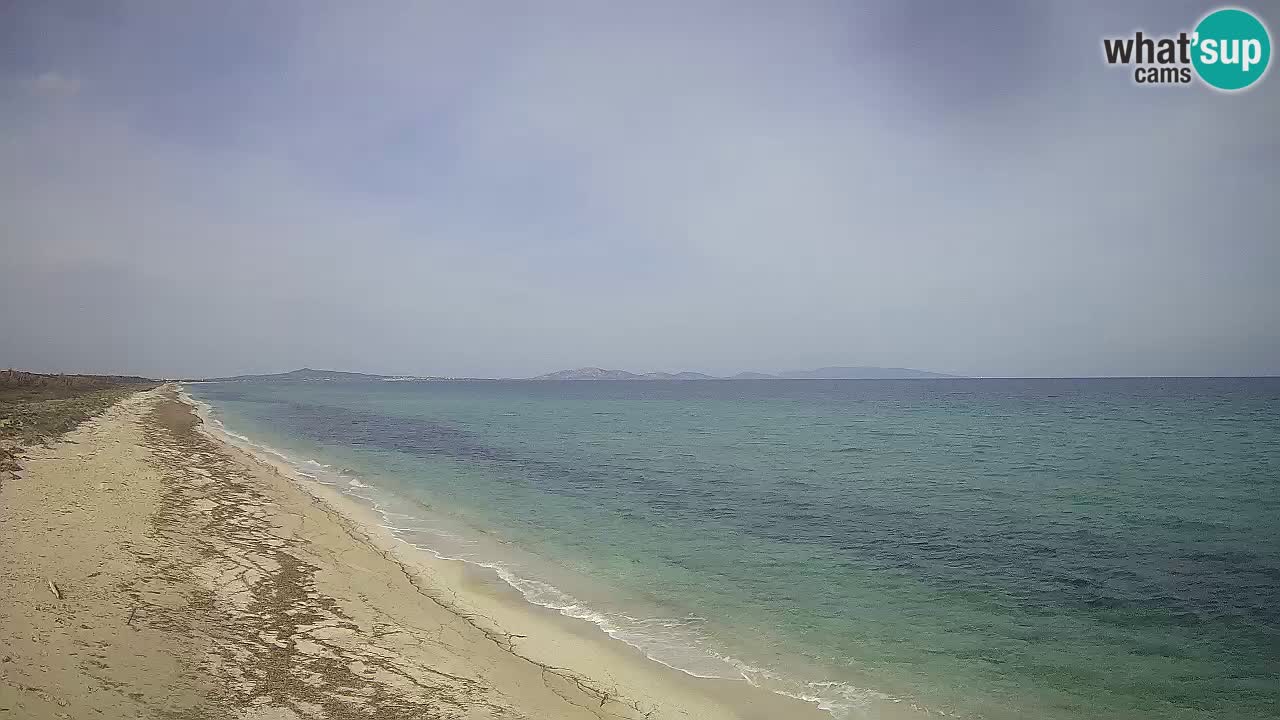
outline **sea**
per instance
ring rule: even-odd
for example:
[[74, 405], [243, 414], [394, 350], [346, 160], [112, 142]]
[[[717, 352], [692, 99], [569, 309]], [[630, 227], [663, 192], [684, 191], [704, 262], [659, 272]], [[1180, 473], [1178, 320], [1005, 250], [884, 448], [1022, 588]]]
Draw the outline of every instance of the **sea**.
[[247, 381], [194, 383], [184, 386], [232, 434], [293, 464], [305, 479], [331, 485], [374, 508], [400, 538], [424, 550], [489, 568], [533, 603], [589, 623], [659, 662], [693, 675], [737, 679], [813, 703], [840, 719], [874, 717], [884, 702], [947, 718], [1164, 718], [1280, 718], [1280, 378], [1151, 378], [1147, 379], [1023, 379], [656, 381]]

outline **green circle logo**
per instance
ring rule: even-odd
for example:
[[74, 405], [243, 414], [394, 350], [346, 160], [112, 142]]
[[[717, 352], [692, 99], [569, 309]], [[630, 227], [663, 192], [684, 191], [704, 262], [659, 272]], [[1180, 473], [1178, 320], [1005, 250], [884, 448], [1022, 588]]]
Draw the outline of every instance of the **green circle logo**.
[[1262, 77], [1268, 67], [1270, 56], [1270, 36], [1264, 24], [1250, 13], [1241, 9], [1227, 8], [1210, 13], [1196, 26], [1194, 38], [1193, 64], [1201, 79], [1212, 87], [1226, 91], [1240, 90], [1249, 87]]

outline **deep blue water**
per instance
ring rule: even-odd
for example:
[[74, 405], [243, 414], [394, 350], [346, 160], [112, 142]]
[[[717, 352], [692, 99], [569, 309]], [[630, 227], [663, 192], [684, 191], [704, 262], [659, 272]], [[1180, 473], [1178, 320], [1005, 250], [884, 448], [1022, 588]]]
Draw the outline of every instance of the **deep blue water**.
[[840, 716], [859, 717], [876, 697], [971, 718], [1260, 718], [1280, 715], [1280, 379], [1092, 379], [1049, 380], [574, 382], [238, 382], [189, 385], [231, 430], [286, 453], [319, 477], [376, 500], [409, 541], [497, 567], [532, 600], [593, 621], [660, 660], [699, 674], [745, 677], [780, 691], [817, 698]]

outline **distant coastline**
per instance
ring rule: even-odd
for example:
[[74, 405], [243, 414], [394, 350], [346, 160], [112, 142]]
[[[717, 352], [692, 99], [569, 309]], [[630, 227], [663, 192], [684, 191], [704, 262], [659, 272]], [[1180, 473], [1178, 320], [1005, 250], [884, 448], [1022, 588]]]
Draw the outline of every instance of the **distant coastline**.
[[808, 370], [797, 370], [775, 373], [743, 372], [730, 376], [715, 376], [702, 373], [685, 371], [676, 373], [660, 372], [635, 373], [623, 370], [611, 370], [595, 367], [586, 367], [558, 371], [533, 377], [537, 381], [592, 380], [626, 381], [631, 380], [766, 380], [791, 379], [922, 379], [953, 378], [958, 376], [907, 368], [890, 368], [869, 366], [843, 367], [832, 366]]
[[963, 376], [906, 368], [866, 366], [834, 366], [807, 370], [796, 370], [773, 373], [746, 371], [730, 376], [717, 376], [693, 371], [636, 373], [624, 370], [584, 367], [562, 370], [525, 378], [499, 378], [385, 375], [305, 368], [281, 373], [240, 375], [225, 377], [190, 379], [183, 382], [280, 381], [476, 381], [517, 380], [542, 381], [673, 381], [716, 380], [725, 381], [813, 379], [874, 379], [885, 380], [962, 378]]

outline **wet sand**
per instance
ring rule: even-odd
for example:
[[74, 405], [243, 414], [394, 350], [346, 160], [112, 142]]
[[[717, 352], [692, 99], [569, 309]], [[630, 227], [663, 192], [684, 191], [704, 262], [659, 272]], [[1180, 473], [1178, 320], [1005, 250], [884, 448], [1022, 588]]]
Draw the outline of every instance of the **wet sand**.
[[817, 708], [735, 682], [697, 679], [659, 665], [586, 625], [530, 605], [494, 577], [461, 563], [436, 559], [397, 541], [355, 504], [319, 485], [302, 483], [211, 435], [171, 386], [131, 396], [48, 447], [28, 448], [20, 472], [0, 485], [0, 718], [741, 718], [826, 718]]

